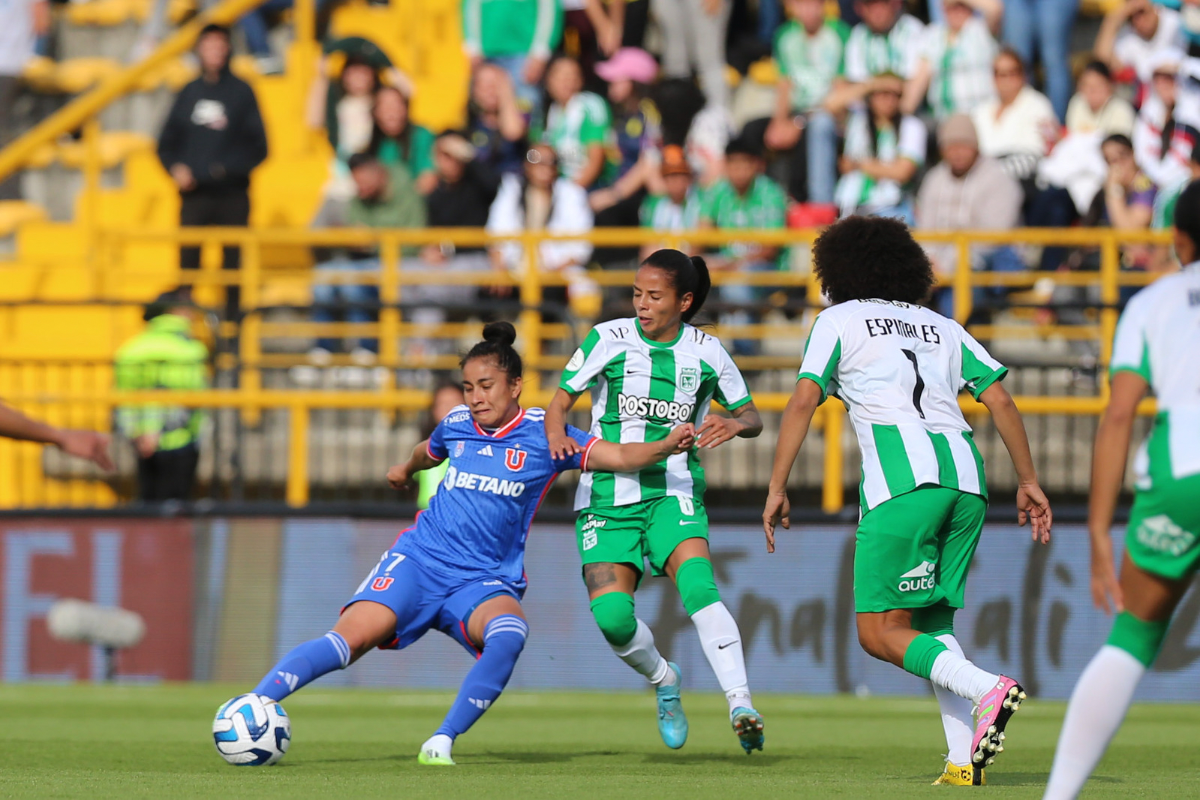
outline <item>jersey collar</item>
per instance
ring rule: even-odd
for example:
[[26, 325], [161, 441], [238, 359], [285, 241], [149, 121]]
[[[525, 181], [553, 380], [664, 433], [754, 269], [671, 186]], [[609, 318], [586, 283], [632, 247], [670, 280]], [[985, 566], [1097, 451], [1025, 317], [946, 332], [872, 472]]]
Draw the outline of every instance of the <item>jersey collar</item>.
[[644, 333], [640, 326], [640, 320], [634, 318], [634, 324], [639, 336], [644, 342], [653, 347], [666, 348], [674, 346], [682, 337], [687, 323], [681, 322], [677, 335], [672, 340], [665, 342], [661, 342], [649, 339]]
[[513, 430], [522, 421], [525, 416], [525, 410], [523, 407], [515, 418], [502, 427], [492, 432], [489, 432], [481, 428], [478, 423], [472, 420], [473, 425], [479, 434], [485, 436], [498, 439], [503, 437]]
[[1181, 267], [1181, 271], [1188, 272], [1196, 272], [1200, 273], [1200, 260], [1197, 260], [1190, 263]]

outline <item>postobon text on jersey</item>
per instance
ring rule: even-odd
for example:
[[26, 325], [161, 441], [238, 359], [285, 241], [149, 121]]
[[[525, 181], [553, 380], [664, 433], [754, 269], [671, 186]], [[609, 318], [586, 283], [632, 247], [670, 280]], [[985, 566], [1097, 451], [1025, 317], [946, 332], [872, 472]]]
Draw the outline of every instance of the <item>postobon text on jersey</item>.
[[682, 403], [629, 395], [622, 393], [618, 395], [619, 413], [624, 416], [659, 419], [677, 422], [685, 422], [692, 418], [695, 408], [694, 404]]

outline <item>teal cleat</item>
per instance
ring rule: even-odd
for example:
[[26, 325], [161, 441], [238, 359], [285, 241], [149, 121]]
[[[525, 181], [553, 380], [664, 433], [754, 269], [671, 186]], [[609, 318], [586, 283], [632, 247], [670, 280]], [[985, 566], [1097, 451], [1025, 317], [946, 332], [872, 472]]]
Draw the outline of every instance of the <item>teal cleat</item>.
[[765, 739], [763, 718], [761, 714], [752, 708], [738, 707], [731, 713], [731, 723], [746, 754], [749, 755], [756, 749], [762, 752]]
[[681, 703], [680, 694], [682, 680], [680, 668], [674, 663], [668, 662], [676, 677], [676, 683], [670, 686], [656, 687], [658, 714], [658, 728], [663, 741], [669, 748], [678, 749], [685, 745], [688, 735], [688, 722]]

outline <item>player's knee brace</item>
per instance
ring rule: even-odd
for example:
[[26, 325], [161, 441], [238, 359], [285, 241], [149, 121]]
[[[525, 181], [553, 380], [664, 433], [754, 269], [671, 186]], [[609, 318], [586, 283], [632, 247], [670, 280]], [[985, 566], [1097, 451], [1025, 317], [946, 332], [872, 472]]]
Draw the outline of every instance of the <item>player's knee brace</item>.
[[676, 572], [675, 581], [684, 606], [689, 616], [706, 607], [720, 601], [720, 595], [716, 586], [713, 568], [710, 560], [702, 557], [695, 557], [684, 562]]
[[1160, 650], [1169, 626], [1169, 620], [1153, 622], [1141, 620], [1124, 610], [1116, 616], [1107, 644], [1124, 650], [1132, 655], [1148, 669], [1152, 666]]
[[939, 604], [932, 606], [913, 610], [911, 623], [913, 630], [936, 637], [954, 633], [953, 622], [956, 610], [948, 605]]
[[510, 656], [514, 662], [523, 650], [528, 636], [528, 626], [525, 620], [518, 616], [510, 614], [504, 614], [493, 618], [485, 627], [483, 637], [484, 651], [490, 654], [494, 654], [499, 651]]
[[634, 600], [631, 595], [617, 591], [601, 595], [592, 600], [590, 606], [594, 618], [606, 640], [614, 647], [623, 647], [633, 639], [637, 629], [637, 621], [634, 609]]

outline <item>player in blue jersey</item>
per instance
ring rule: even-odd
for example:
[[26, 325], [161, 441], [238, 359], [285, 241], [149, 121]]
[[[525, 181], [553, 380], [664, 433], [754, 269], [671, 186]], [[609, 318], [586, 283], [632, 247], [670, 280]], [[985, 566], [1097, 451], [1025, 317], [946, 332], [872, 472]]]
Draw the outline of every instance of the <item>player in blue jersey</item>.
[[469, 729], [500, 696], [524, 647], [528, 629], [520, 604], [526, 585], [523, 562], [526, 537], [538, 507], [558, 473], [569, 470], [635, 471], [692, 448], [695, 431], [685, 425], [660, 442], [622, 445], [606, 442], [573, 428], [568, 432], [582, 449], [568, 460], [552, 460], [545, 435], [542, 409], [523, 409], [520, 405], [522, 362], [512, 345], [516, 333], [511, 323], [497, 322], [484, 326], [484, 341], [474, 346], [461, 362], [465, 405], [457, 406], [413, 452], [407, 463], [390, 469], [387, 479], [395, 489], [408, 486], [414, 473], [450, 461], [441, 486], [414, 526], [402, 531], [346, 605], [333, 631], [295, 647], [261, 680], [254, 693], [279, 701], [321, 675], [346, 667], [373, 648], [402, 649], [435, 628], [455, 639], [477, 658], [441, 727], [421, 748], [418, 762], [429, 765], [453, 765], [451, 751], [455, 738]]

